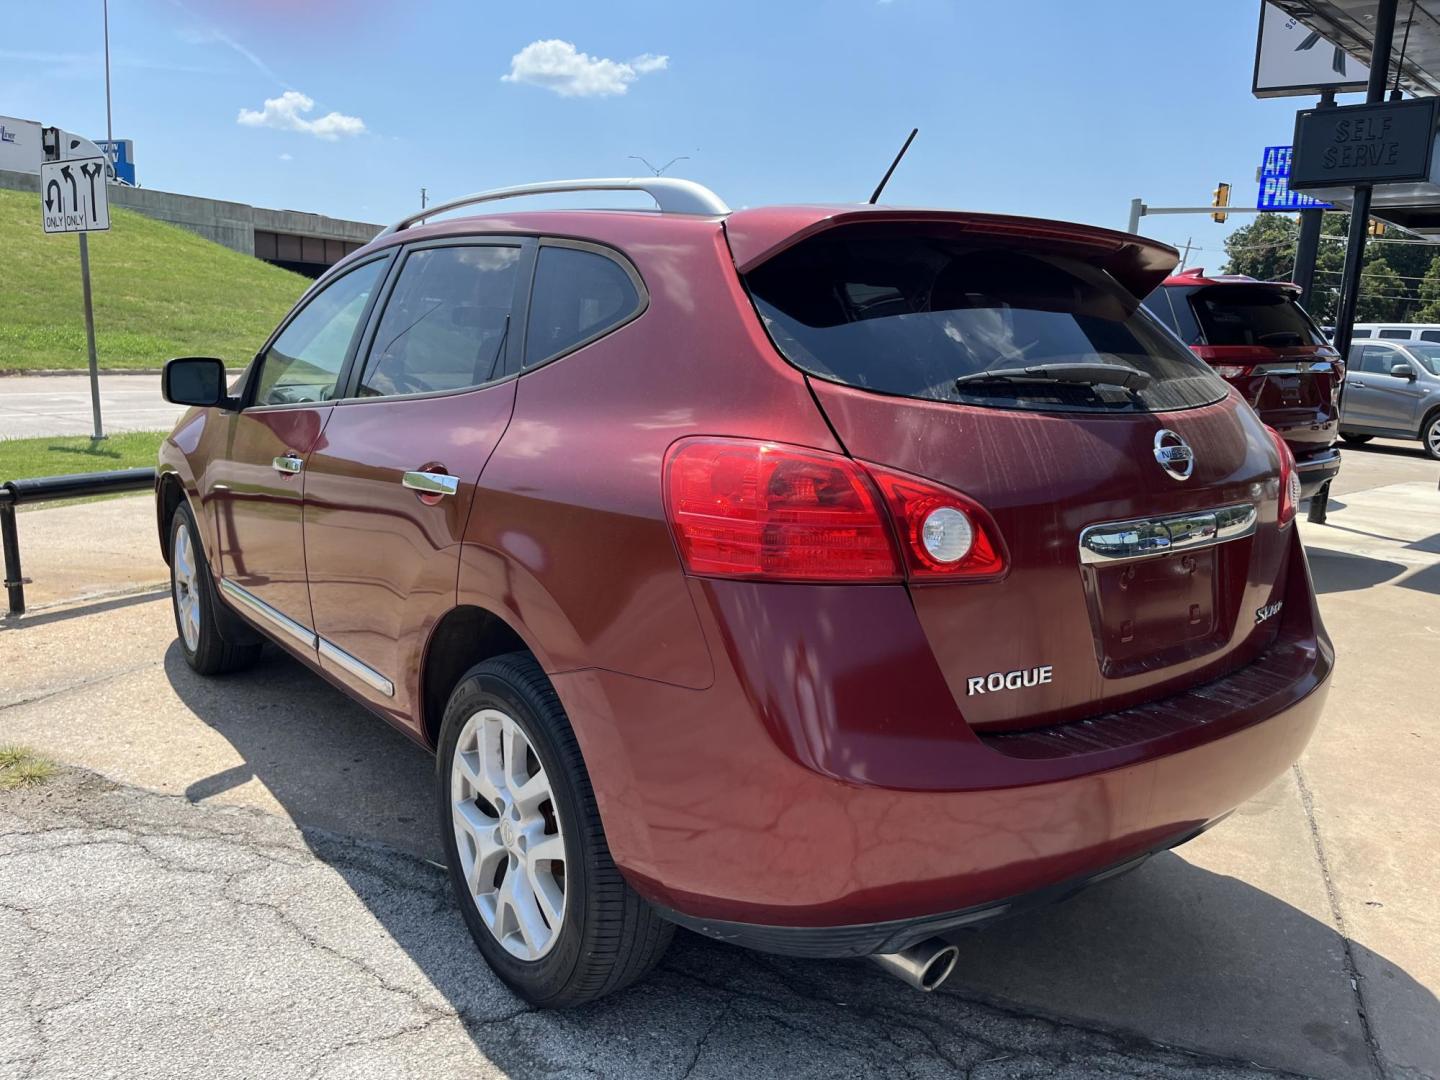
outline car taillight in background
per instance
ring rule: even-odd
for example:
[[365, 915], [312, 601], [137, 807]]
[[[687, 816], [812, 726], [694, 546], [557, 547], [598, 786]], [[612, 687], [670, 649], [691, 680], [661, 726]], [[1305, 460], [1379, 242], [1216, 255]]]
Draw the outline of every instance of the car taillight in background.
[[1279, 504], [1277, 512], [1277, 524], [1281, 527], [1287, 526], [1296, 516], [1301, 498], [1301, 483], [1293, 454], [1283, 438], [1277, 431], [1267, 425], [1266, 429], [1274, 444], [1280, 459], [1279, 492]]
[[666, 509], [686, 571], [697, 575], [784, 581], [868, 582], [931, 581], [997, 577], [1006, 570], [994, 523], [973, 500], [922, 479], [827, 452], [754, 440], [701, 438], [682, 440], [668, 452], [665, 469]]

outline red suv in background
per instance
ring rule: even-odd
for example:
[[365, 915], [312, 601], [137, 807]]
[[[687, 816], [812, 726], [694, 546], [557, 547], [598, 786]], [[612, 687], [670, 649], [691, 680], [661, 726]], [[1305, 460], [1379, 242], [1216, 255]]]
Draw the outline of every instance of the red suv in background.
[[708, 189], [670, 178], [538, 185], [468, 197], [425, 214], [537, 191], [640, 188], [661, 211], [550, 211], [400, 222], [318, 280], [230, 388], [216, 359], [172, 359], [164, 372], [167, 398], [193, 406], [161, 449], [156, 508], [184, 658], [211, 675], [250, 664], [268, 639], [436, 754], [439, 823], [460, 908], [483, 955], [512, 988], [542, 1006], [573, 1005], [627, 985], [656, 964], [676, 924], [728, 942], [802, 956], [871, 956], [915, 986], [933, 988], [955, 962], [946, 934], [1070, 892], [1197, 835], [1283, 773], [1316, 726], [1333, 661], [1295, 525], [1299, 483], [1288, 446], [1139, 304], [1176, 264], [1173, 249], [1124, 233], [1034, 219], [875, 207], [792, 206], [731, 211]]
[[1146, 298], [1145, 305], [1242, 395], [1266, 424], [1280, 433], [1296, 458], [1304, 497], [1308, 498], [1340, 470], [1340, 453], [1335, 444], [1338, 434], [1339, 402], [1345, 367], [1339, 355], [1297, 302], [1301, 289], [1292, 283], [1265, 282], [1243, 275], [1206, 275], [1201, 267], [1168, 278]]

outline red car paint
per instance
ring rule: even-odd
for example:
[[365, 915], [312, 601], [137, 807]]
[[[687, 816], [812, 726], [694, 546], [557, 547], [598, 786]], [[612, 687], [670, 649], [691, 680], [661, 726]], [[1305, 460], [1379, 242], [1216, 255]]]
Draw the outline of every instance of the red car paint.
[[[1297, 530], [1277, 525], [1278, 455], [1259, 419], [1234, 394], [1197, 409], [1111, 415], [994, 409], [881, 395], [807, 375], [779, 355], [740, 276], [823, 232], [893, 221], [1083, 256], [1142, 297], [1174, 267], [1173, 250], [1122, 233], [1027, 219], [859, 208], [787, 207], [735, 212], [726, 219], [629, 212], [545, 212], [460, 218], [388, 235], [339, 264], [316, 288], [378, 252], [459, 236], [560, 237], [609, 246], [632, 262], [650, 293], [643, 314], [553, 362], [463, 393], [189, 412], [161, 450], [160, 507], [190, 499], [210, 565], [394, 682], [389, 698], [284, 635], [278, 644], [427, 747], [433, 745], [451, 676], [485, 657], [486, 634], [458, 670], [434, 642], [483, 615], [538, 657], [576, 729], [614, 858], [634, 888], [688, 927], [780, 951], [875, 952], [879, 924], [942, 918], [1085, 878], [1195, 834], [1262, 789], [1297, 758], [1319, 716], [1334, 655], [1320, 622]], [[667, 515], [663, 466], [681, 439], [758, 439], [838, 455], [963, 492], [991, 517], [1007, 562], [998, 578], [835, 584], [687, 575]], [[1122, 565], [1083, 566], [1076, 555], [1080, 531], [1097, 523], [1193, 513], [1236, 503], [1257, 507], [1254, 534], [1131, 573]], [[1159, 430], [1174, 430], [1195, 449], [1194, 475], [1178, 483], [1155, 463]], [[438, 505], [397, 485], [400, 472], [421, 468], [458, 477], [457, 496]], [[290, 451], [305, 459], [304, 481], [274, 473], [271, 459]]]
[[[1244, 275], [1207, 275], [1203, 268], [1169, 276], [1146, 301], [1148, 307], [1181, 336], [1197, 355], [1218, 369], [1221, 374], [1257, 412], [1263, 421], [1282, 435], [1296, 457], [1306, 498], [1339, 472], [1341, 454], [1335, 445], [1338, 434], [1339, 400], [1345, 373], [1343, 360], [1297, 304], [1301, 288], [1290, 282], [1262, 282]], [[1297, 333], [1306, 340], [1280, 345], [1249, 341], [1242, 344], [1213, 342], [1194, 306], [1199, 297], [1222, 300], [1238, 293], [1271, 294], [1289, 313]], [[1254, 337], [1256, 328], [1243, 326], [1237, 327], [1245, 337]]]

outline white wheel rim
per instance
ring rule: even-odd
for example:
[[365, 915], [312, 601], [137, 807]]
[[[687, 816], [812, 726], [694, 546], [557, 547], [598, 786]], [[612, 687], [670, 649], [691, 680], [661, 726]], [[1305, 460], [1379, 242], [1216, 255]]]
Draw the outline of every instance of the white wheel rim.
[[182, 523], [176, 532], [172, 560], [172, 592], [180, 630], [186, 647], [193, 653], [198, 647], [200, 628], [200, 601], [195, 554], [188, 526]]
[[1430, 424], [1427, 436], [1430, 450], [1434, 456], [1440, 457], [1440, 419]]
[[515, 719], [497, 709], [484, 709], [467, 719], [456, 745], [450, 783], [453, 828], [467, 892], [489, 931], [508, 952], [522, 960], [535, 961], [547, 954], [557, 941], [565, 916], [565, 849], [558, 808], [538, 754]]

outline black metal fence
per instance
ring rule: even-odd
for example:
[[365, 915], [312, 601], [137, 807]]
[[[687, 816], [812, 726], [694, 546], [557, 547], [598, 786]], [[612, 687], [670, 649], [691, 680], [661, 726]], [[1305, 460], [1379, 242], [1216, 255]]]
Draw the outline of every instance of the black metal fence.
[[13, 617], [25, 612], [24, 587], [15, 507], [22, 504], [53, 501], [61, 499], [102, 495], [153, 488], [156, 478], [156, 470], [152, 468], [134, 468], [126, 470], [15, 480], [0, 483], [0, 539], [3, 543], [5, 586], [8, 596], [8, 611]]

